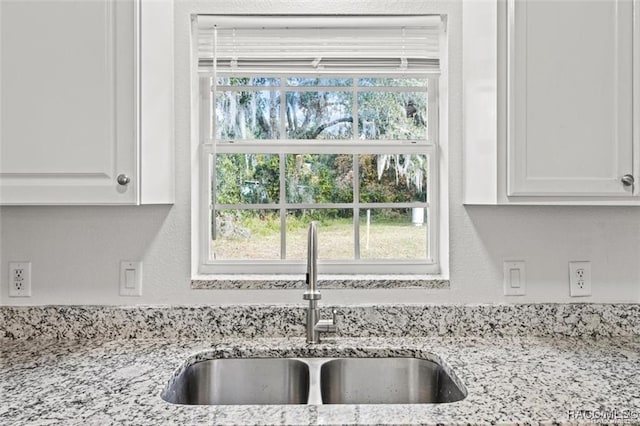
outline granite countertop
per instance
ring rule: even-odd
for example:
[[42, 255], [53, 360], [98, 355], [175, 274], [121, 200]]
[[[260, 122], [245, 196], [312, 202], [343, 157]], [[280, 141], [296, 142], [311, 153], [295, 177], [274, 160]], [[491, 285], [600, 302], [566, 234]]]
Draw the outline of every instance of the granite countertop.
[[[618, 423], [640, 424], [640, 336], [632, 335], [615, 337], [524, 336], [490, 337], [463, 336], [338, 338], [328, 339], [320, 345], [308, 346], [302, 337], [262, 338], [224, 338], [201, 341], [168, 339], [4, 340], [0, 342], [0, 381], [1, 387], [0, 424], [81, 424], [85, 425], [234, 424], [530, 424]], [[429, 352], [439, 357], [465, 385], [468, 395], [463, 401], [447, 404], [381, 405], [355, 405], [183, 406], [166, 403], [159, 395], [175, 371], [195, 354], [205, 351], [198, 357], [271, 356], [315, 356], [400, 355]], [[614, 419], [597, 418], [606, 415], [618, 416]]]

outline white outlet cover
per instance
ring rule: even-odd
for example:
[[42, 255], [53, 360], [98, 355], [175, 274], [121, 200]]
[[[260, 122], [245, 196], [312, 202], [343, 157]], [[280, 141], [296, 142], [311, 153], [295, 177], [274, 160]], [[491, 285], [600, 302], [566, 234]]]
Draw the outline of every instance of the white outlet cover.
[[[9, 297], [31, 297], [31, 262], [23, 261], [25, 262], [9, 262]], [[22, 270], [22, 273], [18, 272]]]
[[572, 297], [584, 297], [592, 295], [591, 288], [591, 261], [571, 261], [569, 264], [569, 273], [570, 295]]

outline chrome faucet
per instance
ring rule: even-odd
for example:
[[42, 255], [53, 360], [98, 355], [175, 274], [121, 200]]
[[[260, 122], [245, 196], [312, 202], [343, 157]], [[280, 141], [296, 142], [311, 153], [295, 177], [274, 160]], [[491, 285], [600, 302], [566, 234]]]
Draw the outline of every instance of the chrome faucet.
[[320, 332], [333, 333], [337, 332], [336, 319], [337, 312], [334, 308], [332, 319], [328, 320], [320, 319], [320, 311], [317, 305], [319, 300], [321, 299], [321, 295], [317, 288], [317, 225], [315, 221], [309, 225], [308, 234], [307, 270], [306, 277], [307, 288], [302, 298], [309, 301], [306, 319], [306, 336], [307, 343], [320, 343]]

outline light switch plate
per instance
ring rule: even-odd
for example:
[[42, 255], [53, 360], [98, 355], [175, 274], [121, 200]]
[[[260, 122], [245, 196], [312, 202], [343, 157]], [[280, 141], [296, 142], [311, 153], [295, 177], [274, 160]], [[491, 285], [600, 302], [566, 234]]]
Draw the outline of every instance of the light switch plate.
[[142, 296], [142, 261], [121, 261], [120, 266], [120, 296]]
[[504, 275], [504, 295], [512, 296], [526, 295], [526, 284], [525, 261], [505, 261], [503, 271]]

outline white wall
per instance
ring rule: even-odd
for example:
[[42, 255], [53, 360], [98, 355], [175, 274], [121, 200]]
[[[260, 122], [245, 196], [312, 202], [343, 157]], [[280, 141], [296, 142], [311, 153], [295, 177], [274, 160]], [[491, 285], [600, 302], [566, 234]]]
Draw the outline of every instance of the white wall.
[[[640, 209], [631, 207], [477, 207], [462, 205], [461, 6], [461, 2], [417, 1], [363, 1], [359, 2], [300, 0], [294, 10], [286, 0], [263, 2], [256, 0], [217, 0], [198, 2], [176, 0], [176, 204], [171, 206], [117, 207], [5, 207], [0, 210], [0, 274], [1, 280], [0, 303], [7, 305], [34, 304], [137, 304], [302, 303], [301, 291], [291, 290], [190, 290], [190, 216], [189, 13], [256, 13], [258, 5], [274, 13], [359, 13], [394, 13], [400, 10], [410, 10], [416, 13], [443, 11], [450, 14], [450, 63], [449, 160], [451, 290], [328, 290], [323, 292], [324, 303], [420, 303], [551, 302], [640, 302]], [[568, 260], [592, 260], [593, 297], [573, 299], [568, 296]], [[119, 261], [125, 260], [144, 260], [143, 297], [118, 297]], [[527, 261], [527, 296], [506, 298], [502, 294], [502, 262], [506, 259]], [[8, 261], [32, 260], [33, 290], [32, 298], [8, 298]]]

